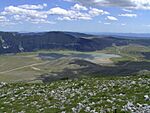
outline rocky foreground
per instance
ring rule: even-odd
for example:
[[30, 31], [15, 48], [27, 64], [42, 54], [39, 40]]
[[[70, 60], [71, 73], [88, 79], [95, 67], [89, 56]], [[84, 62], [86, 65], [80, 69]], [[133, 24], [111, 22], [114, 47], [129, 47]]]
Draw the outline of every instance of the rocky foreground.
[[38, 113], [110, 113], [114, 112], [121, 113], [150, 113], [150, 75], [140, 76], [116, 77], [110, 77], [88, 78], [84, 78], [80, 79], [72, 80], [59, 81], [47, 84], [37, 83], [14, 83], [10, 84], [4, 83], [0, 83], [0, 113]]

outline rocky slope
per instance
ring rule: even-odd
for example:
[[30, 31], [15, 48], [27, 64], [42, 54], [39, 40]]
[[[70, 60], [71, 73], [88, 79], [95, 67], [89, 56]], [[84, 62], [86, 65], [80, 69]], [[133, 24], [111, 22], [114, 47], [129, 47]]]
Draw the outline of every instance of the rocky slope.
[[150, 76], [148, 75], [141, 75], [139, 76], [116, 77], [84, 78], [80, 79], [72, 80], [59, 81], [47, 84], [37, 84], [31, 83], [33, 84], [18, 83], [14, 84], [0, 83], [0, 112], [17, 113], [50, 113], [48, 112], [55, 113], [113, 113], [111, 112], [118, 113], [150, 113]]

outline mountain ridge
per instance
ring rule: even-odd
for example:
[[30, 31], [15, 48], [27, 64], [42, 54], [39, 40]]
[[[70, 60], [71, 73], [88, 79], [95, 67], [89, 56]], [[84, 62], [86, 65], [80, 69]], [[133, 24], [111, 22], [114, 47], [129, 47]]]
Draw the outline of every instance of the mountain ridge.
[[45, 49], [46, 50], [50, 49], [63, 50], [63, 49], [81, 51], [92, 51], [101, 50], [107, 47], [110, 47], [116, 45], [116, 46], [120, 46], [124, 45], [133, 44], [146, 45], [146, 46], [150, 44], [150, 40], [148, 39], [126, 39], [113, 36], [107, 36], [93, 35], [81, 33], [73, 32], [53, 31], [49, 32], [32, 33], [28, 33], [8, 32], [0, 32], [0, 54], [10, 53], [27, 52], [31, 52], [33, 51]]

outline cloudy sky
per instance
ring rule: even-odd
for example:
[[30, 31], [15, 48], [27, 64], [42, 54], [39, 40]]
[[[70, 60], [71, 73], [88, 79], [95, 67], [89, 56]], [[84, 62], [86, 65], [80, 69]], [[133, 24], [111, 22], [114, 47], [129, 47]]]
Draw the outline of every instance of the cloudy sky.
[[65, 31], [86, 32], [116, 32], [121, 33], [125, 32], [130, 33], [150, 33], [150, 0], [1, 0], [0, 7], [0, 31], [16, 31], [25, 32], [48, 31]]

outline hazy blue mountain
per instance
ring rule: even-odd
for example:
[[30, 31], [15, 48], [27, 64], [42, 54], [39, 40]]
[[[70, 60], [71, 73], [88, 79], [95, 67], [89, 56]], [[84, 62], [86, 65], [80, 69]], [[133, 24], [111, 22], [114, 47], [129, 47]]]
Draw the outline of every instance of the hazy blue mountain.
[[120, 38], [133, 39], [150, 39], [150, 34], [148, 33], [105, 33], [107, 32], [103, 33], [96, 33], [90, 32], [92, 33], [88, 33], [90, 34], [104, 36], [112, 36]]

